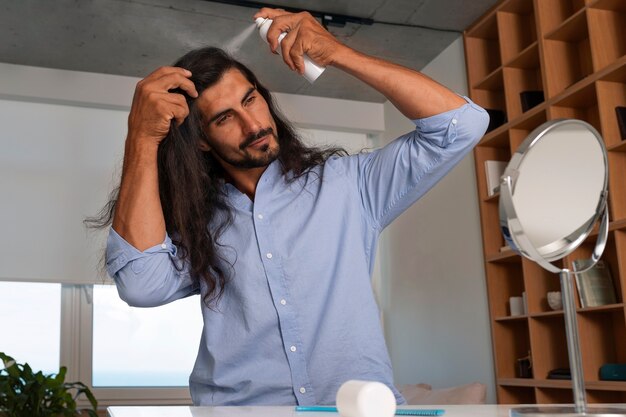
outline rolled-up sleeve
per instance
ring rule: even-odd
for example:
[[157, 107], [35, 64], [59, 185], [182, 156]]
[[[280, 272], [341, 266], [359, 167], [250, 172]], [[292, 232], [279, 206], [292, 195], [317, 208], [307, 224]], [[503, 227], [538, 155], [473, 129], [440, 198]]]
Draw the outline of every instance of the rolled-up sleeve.
[[113, 278], [116, 284], [120, 298], [132, 306], [141, 307], [150, 307], [162, 305], [181, 298], [198, 293], [198, 286], [193, 281], [189, 273], [187, 263], [180, 260], [177, 256], [177, 249], [167, 234], [163, 242], [141, 252], [129, 243], [111, 227], [107, 241], [106, 254], [106, 265], [108, 274]]
[[485, 133], [489, 120], [487, 112], [464, 96], [467, 103], [455, 109], [422, 119], [412, 120], [417, 129], [398, 138], [382, 148], [368, 154], [354, 155], [355, 166], [352, 171], [356, 174], [363, 208], [367, 217], [375, 229], [381, 230], [428, 191], [452, 169], [477, 143]]

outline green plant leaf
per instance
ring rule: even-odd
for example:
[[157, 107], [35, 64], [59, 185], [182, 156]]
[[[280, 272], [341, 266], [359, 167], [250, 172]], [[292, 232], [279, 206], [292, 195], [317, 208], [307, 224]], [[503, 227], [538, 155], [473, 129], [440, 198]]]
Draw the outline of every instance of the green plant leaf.
[[62, 366], [57, 374], [46, 375], [39, 371], [35, 373], [27, 363], [19, 364], [3, 352], [0, 352], [0, 357], [5, 365], [0, 371], [0, 417], [4, 413], [11, 417], [73, 417], [78, 416], [81, 410], [76, 409], [76, 399], [83, 394], [88, 399], [93, 409], [85, 410], [90, 417], [97, 417], [97, 401], [87, 386], [80, 382], [65, 383], [67, 368]]

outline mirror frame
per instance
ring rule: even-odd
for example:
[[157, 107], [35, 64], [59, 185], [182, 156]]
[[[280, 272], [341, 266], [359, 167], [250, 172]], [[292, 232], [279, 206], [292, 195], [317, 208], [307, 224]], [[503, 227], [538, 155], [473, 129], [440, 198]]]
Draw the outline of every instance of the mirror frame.
[[[600, 145], [604, 161], [604, 166], [608, 167], [607, 151], [601, 136], [593, 126], [583, 121], [575, 119], [556, 119], [544, 123], [532, 131], [515, 152], [501, 177], [500, 188], [500, 198], [499, 211], [501, 231], [507, 244], [516, 252], [532, 260], [537, 261], [537, 255], [549, 262], [561, 259], [575, 250], [589, 235], [593, 230], [595, 223], [606, 210], [608, 191], [608, 168], [605, 168], [604, 180], [597, 207], [594, 214], [575, 231], [557, 241], [536, 249], [524, 232], [514, 207], [512, 196], [519, 173], [519, 168], [526, 154], [547, 134], [551, 131], [567, 124], [575, 124], [582, 125], [593, 134]], [[556, 273], [560, 268], [554, 267]]]

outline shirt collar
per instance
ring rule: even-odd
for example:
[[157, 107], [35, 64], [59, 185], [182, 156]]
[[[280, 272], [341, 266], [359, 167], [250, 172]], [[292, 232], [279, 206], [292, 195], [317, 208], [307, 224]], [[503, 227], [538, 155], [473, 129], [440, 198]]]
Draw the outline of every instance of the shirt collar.
[[[282, 169], [280, 161], [277, 159], [269, 164], [259, 179], [256, 190], [256, 193], [263, 192], [267, 192], [275, 183], [281, 179], [282, 175]], [[249, 211], [252, 211], [252, 207], [253, 203], [246, 194], [241, 192], [232, 183], [225, 183], [224, 188], [228, 199], [235, 207]]]

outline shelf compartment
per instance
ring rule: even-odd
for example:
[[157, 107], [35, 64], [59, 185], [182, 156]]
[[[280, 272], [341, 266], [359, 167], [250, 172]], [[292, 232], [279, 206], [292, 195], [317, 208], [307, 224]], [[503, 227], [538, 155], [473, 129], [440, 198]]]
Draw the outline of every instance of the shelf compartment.
[[529, 323], [533, 357], [533, 367], [534, 377], [540, 379], [547, 379], [548, 372], [557, 368], [569, 368], [568, 353], [567, 348], [564, 319], [562, 314], [557, 315], [547, 315], [539, 317], [536, 316], [531, 318]]
[[[507, 87], [505, 90], [505, 98], [507, 113], [509, 120], [513, 120], [525, 112], [522, 106], [521, 92], [538, 91], [544, 92], [541, 74], [539, 67], [528, 69], [505, 67], [503, 71], [504, 82]], [[526, 108], [526, 111], [531, 110]]]
[[546, 293], [550, 291], [560, 291], [560, 281], [559, 276], [546, 270], [534, 262], [524, 258], [522, 262], [524, 278], [524, 285], [526, 289], [527, 296], [528, 312], [531, 315], [539, 313], [550, 313], [554, 311], [548, 306]]
[[485, 135], [481, 140], [478, 145], [480, 147], [492, 147], [509, 149], [509, 136], [508, 131], [499, 129], [491, 132]]
[[599, 108], [601, 127], [601, 132], [605, 143], [608, 149], [620, 151], [625, 151], [624, 144], [626, 144], [626, 140], [622, 140], [616, 113], [615, 109], [617, 106], [626, 107], [626, 63], [619, 67], [604, 76], [596, 82], [596, 86]]
[[[587, 10], [587, 14], [592, 54], [595, 71], [601, 70], [619, 58], [626, 55], [626, 9], [622, 0], [622, 6], [611, 9], [607, 8], [600, 8], [592, 7]], [[608, 6], [608, 2], [602, 2], [601, 6]]]
[[597, 81], [596, 83], [601, 129], [602, 135], [607, 148], [613, 148], [619, 145], [626, 143], [626, 140], [622, 140], [616, 113], [615, 109], [617, 106], [626, 107], [626, 82]]
[[587, 16], [584, 9], [581, 9], [564, 21], [553, 30], [544, 36], [546, 40], [556, 40], [570, 42], [578, 42], [583, 41], [589, 38], [588, 32]]
[[613, 277], [616, 288], [618, 301], [625, 303], [626, 301], [626, 286], [622, 280], [617, 278], [626, 276], [626, 229], [618, 229], [613, 231], [615, 242], [617, 260], [611, 262], [617, 262], [614, 266], [612, 272], [615, 272]]
[[594, 82], [569, 94], [557, 98], [549, 110], [549, 119], [568, 118], [573, 118], [583, 120], [589, 123], [600, 132], [601, 130], [598, 101]]
[[569, 404], [573, 403], [573, 392], [571, 387], [565, 388], [551, 388], [537, 387], [536, 390], [536, 396], [537, 404]]
[[537, 33], [533, 5], [532, 1], [525, 0], [509, 1], [502, 6], [496, 15], [500, 42], [500, 54], [503, 62], [507, 62], [514, 58], [530, 45], [537, 41]]
[[510, 143], [510, 147], [513, 154], [528, 136], [538, 127], [547, 121], [547, 115], [543, 105], [541, 105], [530, 110], [519, 119], [512, 123], [509, 131]]
[[565, 89], [590, 75], [594, 72], [590, 42], [585, 11], [583, 10], [570, 18], [554, 31], [548, 34], [544, 42], [544, 59], [546, 70], [546, 89], [550, 98], [555, 96]]
[[610, 218], [615, 221], [623, 220], [626, 219], [626, 194], [624, 191], [624, 178], [626, 178], [626, 152], [608, 152], [609, 174], [609, 198]]
[[[503, 72], [501, 67], [499, 68], [477, 83], [474, 87], [470, 89], [470, 96], [473, 101], [487, 110], [491, 110], [502, 111], [505, 115], [505, 124], [506, 122], [506, 106], [504, 90]], [[492, 119], [488, 128], [488, 133], [495, 129], [491, 124]]]
[[493, 323], [493, 335], [495, 348], [495, 364], [499, 375], [503, 378], [518, 378], [517, 359], [528, 356], [530, 349], [530, 345], [528, 324], [528, 320], [517, 320], [515, 321], [497, 321]]
[[525, 49], [518, 55], [509, 61], [505, 63], [504, 67], [509, 67], [525, 69], [540, 69], [539, 52], [538, 44], [539, 43], [535, 42], [529, 46]]
[[494, 13], [476, 26], [465, 33], [465, 43], [469, 80], [469, 84], [473, 85], [501, 66], [500, 48], [499, 44], [497, 22], [496, 14]]
[[585, 0], [541, 0], [536, 2], [537, 6], [536, 14], [537, 14], [539, 25], [539, 30], [542, 35], [553, 31], [574, 15], [584, 9], [585, 5]]
[[533, 404], [536, 402], [535, 395], [535, 389], [532, 387], [512, 386], [502, 385], [497, 386], [497, 398], [498, 404]]
[[626, 403], [626, 392], [622, 391], [615, 391], [593, 390], [587, 389], [586, 391], [588, 403], [613, 404]]
[[[524, 284], [523, 280], [521, 262], [511, 262], [509, 263], [489, 263], [485, 266], [488, 271], [487, 287], [488, 295], [490, 301], [491, 317], [498, 318], [509, 317], [509, 298], [515, 296], [521, 296], [524, 291]], [[512, 377], [515, 375], [508, 375]]]
[[[578, 314], [578, 318], [580, 333], [581, 352], [584, 358], [583, 365], [585, 380], [594, 381], [599, 381], [599, 370], [602, 365], [609, 363], [622, 363], [626, 362], [626, 327], [624, 317], [624, 308], [615, 310], [602, 312], [595, 312], [592, 314]], [[600, 339], [603, 343], [597, 343]]]

